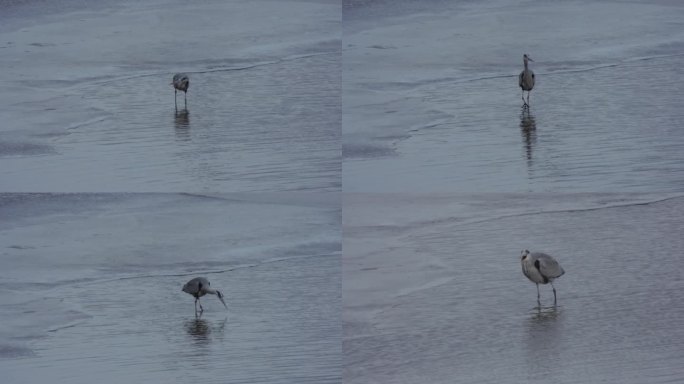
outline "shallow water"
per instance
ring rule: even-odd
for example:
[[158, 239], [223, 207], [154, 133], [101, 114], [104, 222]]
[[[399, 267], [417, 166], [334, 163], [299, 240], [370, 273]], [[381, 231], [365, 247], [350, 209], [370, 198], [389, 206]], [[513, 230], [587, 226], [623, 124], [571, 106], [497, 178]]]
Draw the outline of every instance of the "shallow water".
[[[684, 197], [612, 194], [527, 195], [493, 194], [483, 196], [414, 194], [375, 195], [349, 194], [345, 196], [343, 277], [344, 327], [344, 381], [349, 383], [482, 382], [547, 382], [549, 377], [560, 383], [611, 382], [640, 383], [662, 383], [683, 381], [684, 329], [679, 320], [684, 314], [684, 301], [679, 293], [684, 287], [681, 257], [684, 247], [681, 233]], [[567, 272], [554, 283], [559, 295], [555, 308], [551, 286], [541, 286], [541, 308], [537, 304], [535, 286], [522, 275], [519, 256], [522, 248], [551, 253]]]
[[[474, 191], [545, 192], [681, 191], [684, 185], [682, 115], [679, 101], [683, 95], [684, 6], [670, 2], [583, 2], [547, 3], [402, 1], [398, 2], [351, 2], [345, 8], [343, 61], [344, 107], [343, 148], [344, 158], [343, 181], [345, 192], [411, 192]], [[529, 110], [523, 111], [516, 75], [522, 70], [522, 53], [527, 53], [536, 60], [531, 66], [537, 76]], [[622, 21], [633, 20], [628, 29]]]
[[[0, 370], [8, 383], [28, 383], [46, 381], [78, 383], [130, 380], [185, 382], [189, 381], [224, 382], [341, 382], [341, 300], [339, 196], [322, 194], [298, 195], [274, 195], [80, 194], [2, 194], [0, 200], [2, 258], [0, 325]], [[226, 296], [227, 311], [215, 297], [203, 297], [204, 314], [196, 319], [192, 297], [180, 290], [184, 282], [195, 276], [206, 276]]]
[[[190, 2], [183, 0], [29, 1], [0, 0], [0, 105], [0, 345], [0, 373], [10, 383], [121, 381], [177, 382], [350, 383], [555, 382], [667, 383], [684, 381], [683, 273], [681, 265], [684, 170], [683, 91], [684, 6], [674, 1], [543, 2], [408, 0], [251, 0]], [[555, 282], [559, 299], [554, 306], [550, 286], [542, 286], [542, 301], [537, 305], [534, 286], [520, 273], [519, 252], [527, 248], [556, 256], [567, 273]], [[199, 318], [181, 284], [202, 274], [227, 296], [228, 311], [213, 297], [202, 298], [205, 311]], [[537, 79], [529, 108], [522, 108], [517, 80], [523, 53], [531, 54]], [[190, 74], [190, 93], [175, 97], [169, 82], [176, 71]]]
[[[339, 4], [328, 2], [205, 2], [191, 5], [176, 1], [159, 1], [144, 4], [113, 1], [79, 10], [59, 10], [35, 23], [38, 4], [0, 5], [16, 12], [2, 32], [2, 80], [8, 91], [2, 99], [0, 157], [3, 162], [1, 191], [38, 192], [121, 192], [211, 191], [234, 192], [257, 191], [338, 191], [341, 187], [340, 129], [341, 125]], [[176, 110], [171, 79], [174, 72], [186, 72], [191, 77], [186, 106], [181, 92]], [[203, 20], [200, 24], [181, 22], [188, 18]]]

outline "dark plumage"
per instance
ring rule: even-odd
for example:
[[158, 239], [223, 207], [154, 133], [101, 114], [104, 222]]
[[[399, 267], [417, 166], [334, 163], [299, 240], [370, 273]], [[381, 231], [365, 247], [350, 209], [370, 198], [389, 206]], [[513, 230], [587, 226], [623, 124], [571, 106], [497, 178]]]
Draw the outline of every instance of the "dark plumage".
[[187, 109], [187, 92], [189, 85], [189, 77], [185, 74], [179, 73], [174, 75], [173, 80], [171, 84], [173, 85], [174, 89], [176, 108], [177, 108], [177, 100], [176, 102], [177, 93], [179, 90], [184, 92], [185, 100], [185, 106]]
[[200, 311], [198, 312], [203, 312], [203, 308], [199, 302], [200, 297], [201, 297], [207, 294], [213, 294], [217, 296], [227, 310], [227, 307], [223, 299], [224, 295], [220, 291], [210, 288], [210, 282], [206, 278], [202, 277], [198, 277], [190, 280], [183, 286], [182, 291], [187, 293], [195, 297], [195, 310], [197, 313], [197, 304], [199, 303]]
[[[528, 69], [528, 60], [535, 62], [525, 53], [523, 57], [524, 65], [524, 70], [520, 73], [519, 78], [519, 85], [522, 90], [522, 98], [525, 106], [529, 106], [529, 99], [530, 91], [534, 88], [535, 82], [535, 76], [532, 70]], [[524, 94], [525, 90], [528, 92], [527, 101], [525, 101]]]

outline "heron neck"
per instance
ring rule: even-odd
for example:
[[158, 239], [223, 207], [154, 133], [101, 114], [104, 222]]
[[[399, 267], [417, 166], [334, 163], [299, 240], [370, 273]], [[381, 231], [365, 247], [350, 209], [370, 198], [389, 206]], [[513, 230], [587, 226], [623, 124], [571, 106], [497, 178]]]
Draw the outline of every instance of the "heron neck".
[[526, 71], [528, 68], [528, 61], [526, 58], [524, 61], [524, 67]]
[[203, 290], [207, 293], [205, 294], [214, 294], [214, 295], [216, 294], [216, 290], [211, 288], [206, 288]]

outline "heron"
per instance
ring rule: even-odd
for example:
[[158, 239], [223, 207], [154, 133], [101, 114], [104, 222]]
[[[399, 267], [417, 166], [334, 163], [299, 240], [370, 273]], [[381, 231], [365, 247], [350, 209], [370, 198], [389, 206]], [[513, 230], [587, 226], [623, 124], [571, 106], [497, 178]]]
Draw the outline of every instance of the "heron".
[[187, 293], [195, 297], [195, 311], [197, 314], [197, 305], [199, 302], [200, 311], [198, 312], [202, 313], [203, 309], [200, 302], [200, 297], [201, 297], [207, 294], [212, 294], [217, 296], [227, 310], [227, 307], [223, 299], [224, 295], [220, 291], [210, 288], [210, 282], [206, 278], [202, 277], [198, 277], [190, 280], [183, 286], [182, 291]]
[[550, 283], [553, 289], [554, 297], [554, 306], [556, 303], [556, 291], [553, 285], [553, 280], [560, 277], [565, 273], [563, 269], [553, 257], [547, 254], [539, 252], [530, 253], [530, 250], [523, 250], [521, 256], [521, 261], [523, 274], [531, 281], [537, 285], [538, 303], [540, 302], [539, 284], [545, 284]]
[[[519, 85], [523, 91], [521, 96], [525, 106], [529, 106], [529, 98], [530, 92], [533, 88], [535, 83], [535, 76], [532, 70], [528, 69], [528, 61], [535, 61], [525, 53], [523, 57], [524, 66], [524, 70], [520, 73], [519, 78]], [[527, 101], [525, 101], [524, 94], [525, 90], [528, 92]]]
[[174, 89], [176, 109], [177, 109], [177, 93], [179, 90], [184, 92], [185, 102], [185, 106], [187, 109], [187, 92], [189, 85], [189, 78], [187, 74], [182, 73], [178, 73], [173, 76], [173, 80], [171, 84], [173, 85]]

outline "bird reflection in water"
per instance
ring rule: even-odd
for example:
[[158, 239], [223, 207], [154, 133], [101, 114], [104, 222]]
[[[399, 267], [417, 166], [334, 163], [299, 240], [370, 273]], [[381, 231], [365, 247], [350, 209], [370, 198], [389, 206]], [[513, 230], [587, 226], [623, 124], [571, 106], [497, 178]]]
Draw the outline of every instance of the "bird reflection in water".
[[559, 306], [554, 306], [544, 307], [538, 306], [533, 309], [531, 315], [527, 321], [525, 336], [525, 352], [527, 356], [524, 360], [532, 379], [548, 379], [545, 375], [557, 368], [557, 364], [560, 359], [560, 351], [563, 350], [562, 345], [564, 341], [563, 334], [563, 317]]
[[520, 125], [521, 133], [522, 137], [523, 137], [526, 155], [526, 159], [528, 160], [528, 165], [531, 165], [533, 154], [533, 150], [536, 144], [536, 124], [534, 115], [531, 112], [529, 107], [525, 106], [522, 109], [520, 117]]
[[194, 320], [190, 320], [186, 322], [185, 326], [186, 330], [190, 335], [199, 340], [206, 340], [211, 332], [211, 328], [207, 320], [203, 319], [198, 316]]
[[189, 112], [186, 108], [181, 110], [176, 110], [174, 118], [175, 132], [177, 138], [181, 140], [190, 140], [190, 123]]
[[530, 318], [530, 323], [543, 323], [553, 321], [558, 317], [560, 313], [560, 309], [557, 305], [549, 306], [544, 306], [538, 305], [540, 306], [535, 307]]
[[185, 326], [186, 332], [196, 340], [196, 341], [206, 343], [211, 339], [222, 334], [227, 321], [227, 317], [220, 321], [218, 321], [213, 324], [209, 321], [201, 318], [201, 314], [192, 319], [185, 322]]

